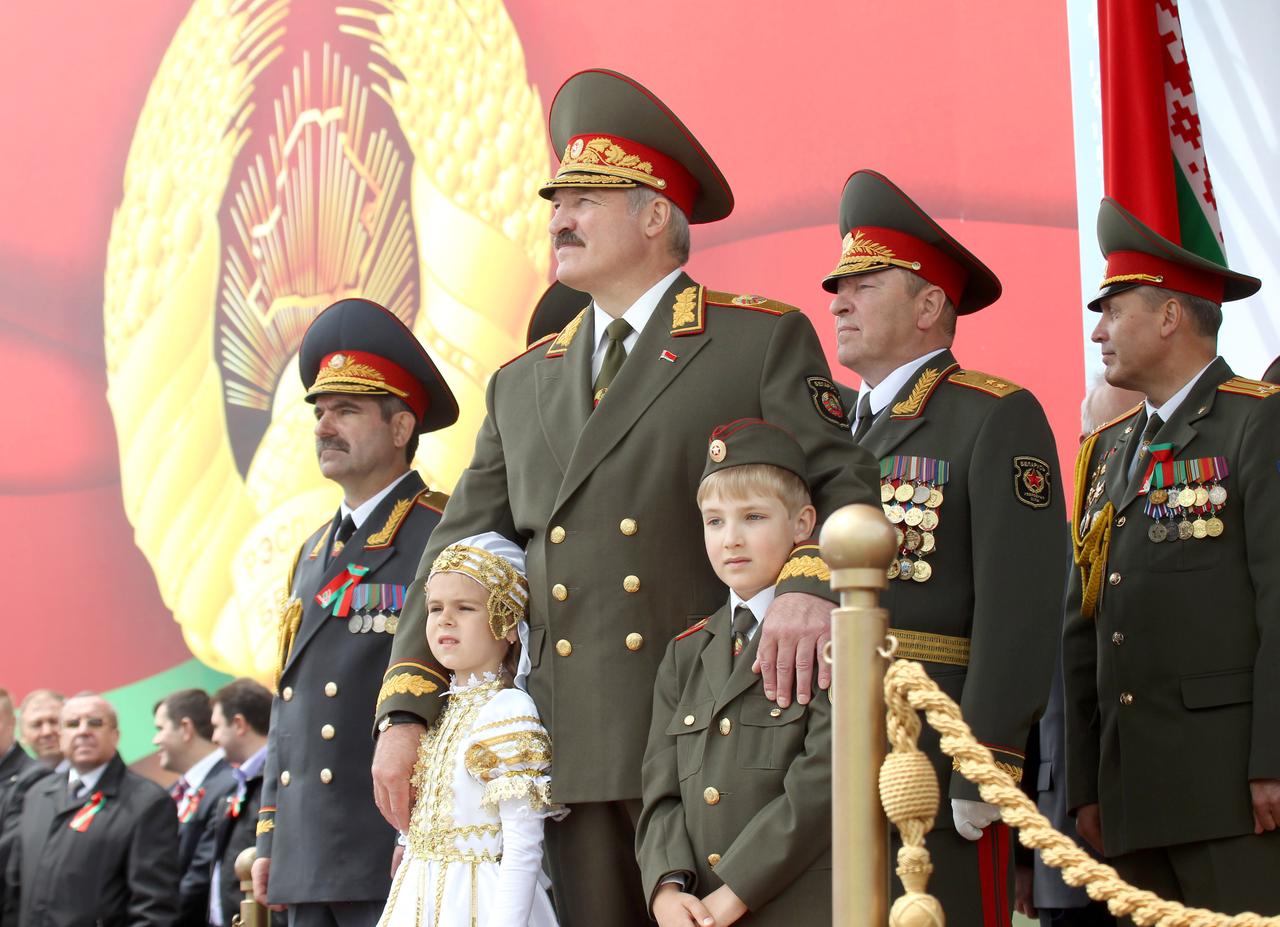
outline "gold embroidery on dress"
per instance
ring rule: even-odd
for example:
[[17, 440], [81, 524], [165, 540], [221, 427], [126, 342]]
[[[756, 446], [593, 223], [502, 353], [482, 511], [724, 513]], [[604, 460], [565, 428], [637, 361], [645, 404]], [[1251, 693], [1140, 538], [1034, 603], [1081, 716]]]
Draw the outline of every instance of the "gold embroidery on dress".
[[897, 403], [892, 407], [892, 415], [914, 415], [919, 411], [930, 391], [941, 375], [941, 371], [935, 368], [926, 368], [917, 381], [908, 397], [904, 400]]
[[696, 318], [697, 298], [697, 286], [690, 286], [677, 295], [673, 310], [672, 328], [680, 328], [694, 323]]
[[436, 692], [439, 688], [434, 682], [412, 673], [400, 673], [385, 681], [380, 689], [375, 710], [380, 707], [385, 700], [393, 696], [406, 694], [419, 697]]
[[377, 547], [386, 545], [394, 535], [415, 500], [411, 498], [397, 501], [382, 528], [368, 537], [365, 544], [365, 548]]

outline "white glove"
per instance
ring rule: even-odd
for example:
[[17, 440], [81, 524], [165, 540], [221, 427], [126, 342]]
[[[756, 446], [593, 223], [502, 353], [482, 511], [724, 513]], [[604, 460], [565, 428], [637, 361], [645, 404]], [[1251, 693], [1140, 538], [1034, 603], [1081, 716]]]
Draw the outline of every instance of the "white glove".
[[964, 838], [971, 841], [979, 840], [985, 827], [1001, 819], [1001, 812], [998, 807], [984, 802], [959, 799], [951, 799], [954, 826], [957, 832]]

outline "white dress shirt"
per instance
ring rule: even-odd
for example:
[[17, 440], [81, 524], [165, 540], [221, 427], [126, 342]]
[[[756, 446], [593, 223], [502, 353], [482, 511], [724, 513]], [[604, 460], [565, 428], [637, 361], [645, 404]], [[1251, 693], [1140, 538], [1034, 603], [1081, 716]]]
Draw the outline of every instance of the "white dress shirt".
[[1145, 399], [1145, 404], [1148, 422], [1153, 414], [1159, 414], [1163, 423], [1168, 423], [1177, 410], [1199, 380], [1207, 370], [1219, 358], [1215, 358], [1207, 364], [1177, 392], [1158, 408], [1153, 407], [1149, 399]]
[[744, 604], [750, 609], [756, 620], [755, 624], [747, 631], [746, 638], [748, 642], [753, 638], [762, 625], [766, 614], [776, 595], [776, 586], [770, 585], [749, 600], [743, 600], [736, 592], [731, 589], [729, 606], [731, 619], [739, 606]]
[[[623, 341], [623, 345], [629, 356], [646, 324], [656, 309], [661, 297], [682, 272], [682, 268], [676, 268], [657, 282], [643, 294], [622, 314], [621, 318], [625, 319], [633, 330]], [[594, 333], [595, 341], [592, 358], [592, 383], [599, 375], [607, 345], [606, 327], [615, 319], [597, 305], [593, 300]]]
[[[863, 396], [869, 392], [871, 397], [870, 402], [872, 415], [878, 415], [893, 399], [923, 365], [948, 349], [941, 348], [921, 356], [906, 363], [895, 369], [878, 384], [872, 388], [864, 379], [859, 389], [858, 402], [855, 406], [855, 414], [860, 404]], [[856, 414], [851, 424], [851, 431], [857, 431], [858, 420]]]
[[103, 764], [83, 774], [77, 773], [74, 768], [69, 768], [68, 788], [73, 783], [79, 782], [79, 786], [74, 796], [78, 799], [91, 795], [105, 771], [108, 764]]
[[413, 471], [411, 469], [406, 471], [376, 494], [353, 510], [344, 499], [340, 507], [340, 514], [344, 519], [347, 515], [351, 515], [355, 528], [359, 529], [380, 503], [395, 487]]

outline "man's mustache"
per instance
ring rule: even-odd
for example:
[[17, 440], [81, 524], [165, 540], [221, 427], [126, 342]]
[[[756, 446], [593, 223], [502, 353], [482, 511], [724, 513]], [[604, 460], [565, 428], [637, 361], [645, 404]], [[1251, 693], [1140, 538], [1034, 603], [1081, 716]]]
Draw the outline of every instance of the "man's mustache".
[[579, 237], [574, 233], [566, 230], [556, 234], [553, 243], [553, 248], [559, 248], [566, 245], [582, 245], [583, 243]]
[[323, 438], [315, 440], [315, 448], [317, 456], [325, 450], [331, 449], [347, 453], [350, 449], [348, 444], [344, 441], [338, 438]]

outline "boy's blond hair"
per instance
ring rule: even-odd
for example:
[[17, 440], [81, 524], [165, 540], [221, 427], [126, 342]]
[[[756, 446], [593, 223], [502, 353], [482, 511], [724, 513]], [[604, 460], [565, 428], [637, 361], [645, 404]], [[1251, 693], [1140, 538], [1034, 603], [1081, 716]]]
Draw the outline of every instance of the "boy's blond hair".
[[798, 475], [788, 469], [768, 464], [745, 464], [719, 470], [708, 475], [699, 486], [696, 497], [697, 504], [701, 507], [707, 498], [715, 495], [728, 500], [741, 500], [758, 493], [776, 498], [783, 504], [789, 516], [794, 517], [804, 506], [812, 504], [808, 486]]

